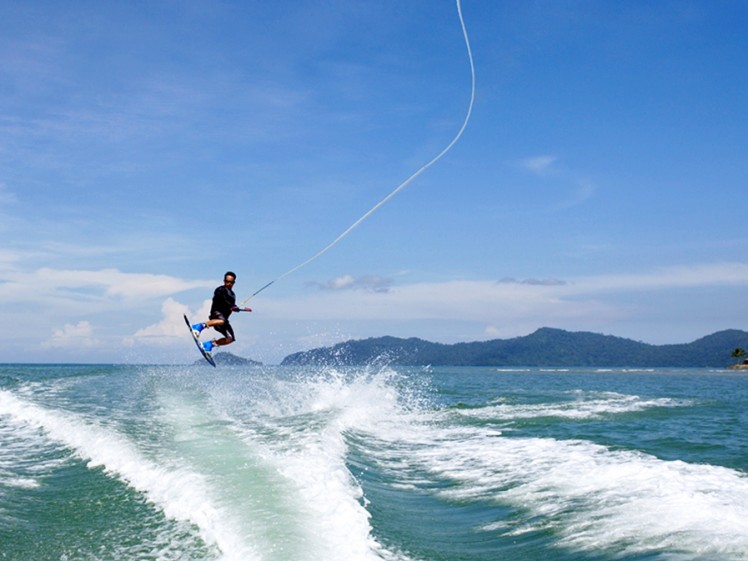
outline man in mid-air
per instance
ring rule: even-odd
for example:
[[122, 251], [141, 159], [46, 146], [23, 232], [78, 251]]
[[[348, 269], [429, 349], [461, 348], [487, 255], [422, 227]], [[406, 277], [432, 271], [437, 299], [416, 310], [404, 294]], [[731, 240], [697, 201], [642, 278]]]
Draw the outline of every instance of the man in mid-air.
[[202, 346], [206, 353], [210, 354], [215, 347], [228, 345], [234, 342], [235, 335], [229, 320], [230, 315], [234, 312], [244, 311], [251, 312], [250, 308], [239, 308], [236, 304], [236, 299], [233, 289], [236, 279], [236, 273], [229, 271], [224, 274], [224, 283], [215, 289], [213, 297], [209, 319], [204, 323], [198, 323], [191, 326], [197, 339], [205, 328], [212, 327], [224, 337], [203, 342]]

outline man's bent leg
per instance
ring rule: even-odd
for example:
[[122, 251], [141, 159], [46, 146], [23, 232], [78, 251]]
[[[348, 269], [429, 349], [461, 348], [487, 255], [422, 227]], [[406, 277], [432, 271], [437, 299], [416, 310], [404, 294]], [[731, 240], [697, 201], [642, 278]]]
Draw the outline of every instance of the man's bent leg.
[[210, 319], [206, 322], [206, 326], [215, 328], [220, 333], [225, 335], [220, 339], [213, 340], [213, 344], [219, 346], [223, 346], [228, 345], [234, 342], [234, 339], [230, 336], [224, 333], [225, 330], [219, 329], [227, 322], [223, 319]]

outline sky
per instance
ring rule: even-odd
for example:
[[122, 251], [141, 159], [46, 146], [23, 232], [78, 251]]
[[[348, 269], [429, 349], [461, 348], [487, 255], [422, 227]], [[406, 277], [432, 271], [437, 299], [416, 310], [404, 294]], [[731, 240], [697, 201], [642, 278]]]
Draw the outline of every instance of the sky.
[[536, 0], [462, 0], [462, 10], [475, 63], [475, 103], [465, 133], [444, 156], [322, 256], [289, 275], [283, 275], [316, 254], [451, 142], [467, 116], [472, 76], [454, 0], [108, 1], [0, 1], [0, 319], [5, 327], [0, 362], [108, 362], [191, 363], [198, 358], [181, 315], [206, 319], [213, 290], [228, 269], [237, 272], [236, 294], [254, 311], [231, 316], [237, 339], [230, 352], [274, 365], [290, 353], [353, 339], [391, 335], [448, 343], [524, 336], [542, 327], [609, 334], [655, 344], [686, 343], [722, 329], [748, 329], [748, 231], [745, 220], [748, 171], [748, 3], [738, 0]]

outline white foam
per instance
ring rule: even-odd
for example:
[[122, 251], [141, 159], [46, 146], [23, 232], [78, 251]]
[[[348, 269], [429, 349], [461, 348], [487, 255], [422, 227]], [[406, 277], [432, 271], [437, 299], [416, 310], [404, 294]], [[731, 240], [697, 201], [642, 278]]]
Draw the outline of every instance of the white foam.
[[[397, 392], [387, 384], [388, 373], [370, 377], [364, 373], [352, 380], [334, 371], [326, 371], [311, 379], [292, 382], [277, 394], [280, 401], [274, 410], [265, 403], [265, 413], [271, 415], [265, 428], [271, 435], [264, 443], [266, 457], [297, 491], [300, 513], [304, 513], [309, 534], [316, 536], [317, 553], [310, 558], [331, 561], [371, 561], [385, 559], [408, 559], [400, 554], [385, 550], [373, 537], [369, 514], [363, 505], [363, 491], [345, 464], [348, 451], [345, 436], [347, 432], [374, 423], [390, 415], [397, 407]], [[258, 434], [244, 431], [249, 445], [257, 446]]]
[[41, 481], [46, 474], [60, 465], [65, 460], [54, 455], [55, 448], [38, 435], [38, 431], [27, 426], [23, 427], [6, 423], [0, 416], [0, 487], [27, 489], [35, 489], [41, 487]]
[[40, 487], [40, 484], [38, 480], [34, 478], [20, 477], [9, 477], [1, 472], [0, 473], [0, 481], [2, 481], [2, 484], [10, 487], [14, 487], [26, 489], [32, 489]]
[[[515, 536], [548, 529], [557, 535], [557, 545], [587, 552], [609, 551], [613, 554], [684, 553], [687, 558], [743, 559], [748, 543], [744, 520], [748, 520], [748, 482], [743, 474], [724, 468], [666, 461], [634, 451], [617, 451], [586, 441], [507, 437], [494, 427], [455, 425], [456, 414], [494, 417], [503, 413], [506, 419], [549, 415], [548, 406], [498, 403], [481, 409], [428, 411], [402, 407], [402, 395], [387, 375], [348, 377], [330, 370], [310, 380], [287, 382], [288, 386], [272, 392], [278, 403], [263, 398], [262, 415], [268, 417], [262, 431], [240, 426], [249, 447], [262, 442], [268, 459], [298, 490], [309, 531], [320, 536], [319, 559], [367, 560], [394, 557], [372, 539], [368, 514], [362, 504], [361, 489], [346, 467], [346, 435], [356, 433], [370, 460], [377, 462], [394, 488], [436, 493], [447, 501], [484, 503], [490, 501], [515, 508], [517, 514], [484, 525], [481, 529]], [[678, 407], [689, 403], [669, 398], [645, 398], [612, 392], [579, 392], [550, 410], [553, 415], [575, 418], [634, 412], [657, 407]]]
[[[509, 419], [548, 415], [548, 406], [497, 403], [478, 409], [429, 411], [403, 406], [404, 391], [396, 388], [388, 374], [348, 376], [329, 370], [312, 379], [271, 381], [269, 387], [253, 386], [241, 395], [247, 379], [212, 379], [198, 390], [204, 394], [194, 403], [185, 400], [194, 389], [162, 401], [166, 408], [163, 421], [175, 430], [174, 457], [155, 461], [117, 431], [77, 414], [44, 408], [0, 389], [0, 413], [38, 437], [37, 428], [93, 465], [98, 465], [142, 492], [172, 518], [196, 524], [205, 540], [220, 547], [226, 560], [289, 559], [364, 561], [408, 558], [385, 548], [374, 539], [361, 488], [348, 467], [348, 437], [353, 433], [371, 461], [377, 462], [395, 488], [437, 493], [443, 501], [492, 502], [513, 507], [515, 513], [475, 529], [514, 536], [545, 530], [555, 533], [557, 545], [591, 553], [608, 552], [612, 555], [682, 554], [687, 559], [743, 560], [748, 549], [748, 481], [745, 474], [725, 468], [666, 461], [639, 452], [614, 450], [586, 441], [507, 437], [493, 427], [461, 425], [463, 415]], [[243, 529], [252, 520], [253, 508], [247, 505], [244, 521], [235, 504], [253, 498], [244, 493], [232, 505], [225, 499], [236, 487], [216, 488], [227, 480], [225, 472], [211, 473], [209, 460], [202, 463], [195, 458], [212, 435], [224, 449], [233, 446], [231, 461], [256, 454], [282, 481], [283, 494], [298, 501], [286, 511], [267, 512], [282, 518], [265, 524], [301, 524], [286, 535], [303, 535], [305, 550], [289, 558], [271, 544], [257, 544]], [[653, 407], [679, 407], [683, 402], [600, 392], [578, 392], [567, 402], [552, 406], [555, 415], [577, 418], [630, 412]], [[191, 453], [179, 458], [180, 446], [195, 444]]]
[[[544, 438], [510, 438], [486, 427], [440, 427], [433, 423], [400, 423], [378, 433], [378, 438], [387, 438], [405, 450], [413, 466], [430, 473], [436, 482], [450, 481], [450, 485], [437, 493], [446, 500], [464, 502], [489, 500], [518, 509], [520, 519], [515, 525], [501, 519], [485, 525], [483, 530], [500, 531], [505, 523], [507, 536], [547, 529], [557, 533], [560, 546], [591, 552], [607, 551], [613, 554], [682, 553], [687, 558], [744, 560], [748, 548], [748, 479], [744, 473], [717, 466], [693, 465], [680, 461], [665, 461], [636, 451], [617, 451], [586, 441], [575, 440], [561, 441]], [[389, 468], [394, 446], [377, 458], [385, 470]], [[398, 478], [398, 472], [392, 469], [391, 475]], [[407, 475], [399, 474], [407, 483]]]
[[612, 392], [575, 392], [575, 399], [568, 401], [553, 403], [527, 404], [513, 404], [501, 403], [474, 409], [464, 409], [456, 410], [457, 414], [468, 417], [487, 420], [507, 420], [552, 417], [574, 419], [591, 419], [609, 415], [632, 413], [654, 408], [666, 407], [670, 408], [690, 405], [691, 401], [668, 398], [644, 398], [634, 395], [629, 395]]
[[354, 561], [408, 560], [405, 556], [387, 550], [374, 539], [362, 490], [346, 463], [348, 456], [347, 432], [358, 426], [373, 423], [397, 407], [398, 393], [388, 382], [389, 371], [374, 376], [366, 372], [348, 376], [333, 370], [325, 370], [293, 379], [255, 374], [249, 384], [246, 376], [229, 374], [206, 382], [203, 378], [180, 377], [177, 383], [161, 385], [157, 390], [159, 421], [173, 440], [169, 452], [198, 472], [210, 474], [211, 482], [218, 488], [213, 495], [223, 509], [235, 518], [234, 532], [250, 541], [259, 555], [266, 560]]
[[255, 437], [242, 442], [230, 420], [223, 420], [200, 392], [186, 392], [160, 391], [158, 397], [161, 406], [159, 417], [164, 426], [169, 427], [170, 443], [163, 443], [171, 454], [179, 457], [179, 461], [202, 473], [209, 474], [215, 489], [215, 499], [234, 521], [232, 531], [243, 540], [252, 544], [262, 559], [312, 559], [316, 541], [304, 532], [303, 525], [298, 523], [298, 494], [277, 471], [276, 466], [266, 461], [259, 453]]
[[159, 506], [166, 516], [178, 520], [189, 521], [197, 526], [205, 542], [219, 547], [226, 561], [250, 561], [259, 558], [249, 545], [237, 539], [231, 528], [231, 520], [216, 506], [209, 493], [210, 483], [206, 478], [183, 467], [159, 464], [143, 456], [132, 442], [117, 432], [98, 423], [69, 412], [52, 411], [20, 398], [5, 390], [0, 390], [0, 414], [21, 425], [43, 430], [47, 437], [69, 448], [76, 455], [87, 462], [90, 468], [100, 466], [108, 473], [117, 477], [135, 489], [145, 494], [150, 501]]

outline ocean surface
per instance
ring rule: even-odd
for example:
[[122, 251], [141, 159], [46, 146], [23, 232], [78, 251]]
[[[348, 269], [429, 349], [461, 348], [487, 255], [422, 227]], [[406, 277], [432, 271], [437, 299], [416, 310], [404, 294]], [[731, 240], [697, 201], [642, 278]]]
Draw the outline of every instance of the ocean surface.
[[711, 370], [618, 370], [372, 367], [343, 369], [269, 367], [2, 365], [0, 369], [0, 560], [25, 561], [130, 560], [323, 561], [396, 560], [400, 561], [569, 560], [748, 560], [748, 373]]

